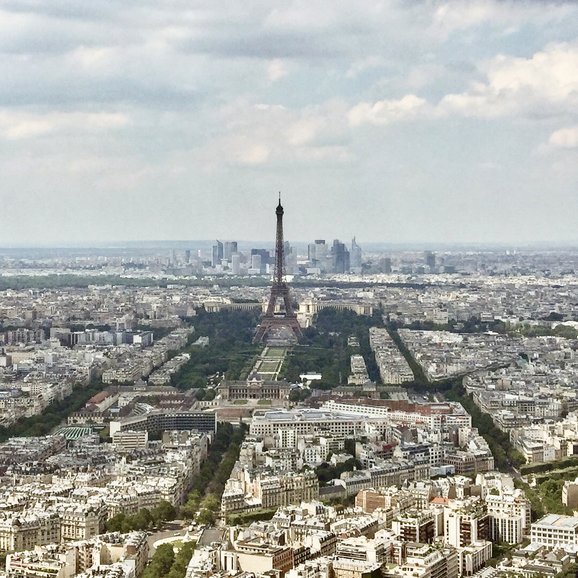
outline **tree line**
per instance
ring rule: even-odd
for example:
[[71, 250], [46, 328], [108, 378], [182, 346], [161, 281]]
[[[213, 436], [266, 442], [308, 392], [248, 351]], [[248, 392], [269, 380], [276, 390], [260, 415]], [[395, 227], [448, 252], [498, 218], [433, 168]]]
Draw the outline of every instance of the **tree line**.
[[81, 409], [85, 405], [88, 400], [103, 389], [103, 384], [99, 381], [94, 381], [89, 386], [78, 385], [74, 386], [71, 394], [62, 400], [56, 400], [47, 406], [42, 413], [28, 417], [19, 419], [8, 427], [0, 426], [0, 442], [4, 442], [10, 437], [31, 437], [48, 435], [56, 427], [71, 414]]
[[451, 389], [444, 391], [446, 399], [459, 402], [472, 417], [472, 425], [477, 428], [480, 434], [487, 442], [494, 457], [495, 466], [497, 470], [507, 471], [513, 467], [518, 467], [525, 463], [525, 459], [521, 453], [512, 445], [508, 434], [497, 427], [490, 415], [481, 411], [472, 399], [471, 395], [467, 395], [461, 383], [461, 380], [457, 380]]
[[412, 370], [414, 374], [414, 381], [404, 385], [417, 391], [431, 393], [441, 393], [447, 400], [459, 402], [471, 416], [473, 425], [487, 442], [493, 455], [496, 468], [503, 471], [524, 464], [525, 460], [521, 453], [511, 444], [508, 434], [499, 429], [495, 424], [491, 416], [481, 411], [479, 407], [475, 404], [471, 396], [467, 394], [462, 384], [463, 378], [452, 378], [430, 383], [422, 369], [404, 343], [393, 325], [388, 325], [388, 331]]
[[[179, 514], [185, 519], [193, 519], [200, 525], [211, 525], [216, 521], [220, 508], [220, 499], [226, 483], [239, 455], [240, 448], [247, 431], [246, 424], [235, 427], [228, 422], [219, 423], [213, 442], [210, 447], [207, 458], [203, 463], [199, 473], [196, 477], [184, 503], [179, 510]], [[161, 576], [169, 578], [184, 578], [187, 566], [194, 551], [195, 542], [185, 542], [175, 556], [173, 545], [167, 544], [159, 546], [141, 578], [157, 578]], [[123, 531], [127, 522], [131, 522], [135, 518], [140, 523], [146, 522], [150, 515], [141, 510], [134, 516], [124, 517], [120, 514], [108, 522], [120, 523]], [[177, 513], [162, 503], [149, 514], [168, 520], [173, 519]]]
[[214, 441], [209, 450], [208, 458], [202, 464], [201, 469], [194, 482], [184, 504], [181, 508], [181, 515], [187, 519], [194, 519], [199, 525], [209, 525], [214, 523], [218, 516], [220, 508], [220, 501], [225, 485], [238, 458], [241, 445], [248, 429], [245, 424], [235, 427], [227, 421], [219, 424]]
[[97, 276], [65, 274], [49, 274], [40, 276], [22, 275], [0, 278], [0, 291], [6, 290], [72, 288], [86, 288], [90, 286], [101, 286], [105, 285], [133, 287], [167, 287], [167, 285], [178, 285], [186, 287], [212, 287], [216, 285], [223, 287], [243, 286], [254, 287], [264, 287], [270, 284], [269, 280], [264, 278], [249, 278], [243, 279], [237, 277], [233, 279], [223, 277], [216, 280], [214, 276], [210, 276], [192, 279], [188, 278], [180, 278], [162, 279], [145, 277], [137, 278], [112, 275]]
[[182, 544], [177, 553], [175, 554], [173, 545], [169, 543], [159, 545], [144, 572], [141, 578], [185, 578], [187, 567], [194, 552], [195, 546], [195, 541], [190, 541]]
[[109, 519], [106, 523], [106, 532], [120, 532], [125, 533], [136, 530], [148, 530], [164, 522], [174, 520], [176, 516], [176, 510], [170, 502], [162, 500], [159, 505], [151, 510], [147, 508], [143, 508], [133, 515], [127, 515], [122, 512]]
[[[378, 311], [372, 316], [361, 316], [350, 310], [341, 310], [333, 308], [324, 308], [316, 315], [313, 326], [303, 330], [303, 337], [298, 345], [289, 351], [280, 376], [292, 382], [300, 381], [299, 375], [314, 371], [322, 374], [322, 380], [314, 382], [313, 387], [328, 390], [347, 383], [350, 372], [350, 355], [357, 353], [364, 356], [370, 379], [376, 382], [380, 381], [379, 373], [373, 352], [369, 344], [369, 327], [384, 325]], [[357, 337], [359, 344], [359, 348], [347, 345], [350, 336]]]
[[209, 345], [202, 347], [191, 344], [185, 350], [191, 357], [171, 379], [173, 385], [180, 389], [205, 388], [211, 376], [224, 373], [228, 379], [234, 380], [247, 375], [262, 346], [252, 344], [254, 332], [259, 320], [259, 311], [248, 311], [226, 310], [215, 313], [209, 313], [204, 310], [200, 310], [197, 316], [185, 319], [195, 327], [194, 337], [203, 336], [209, 337]]

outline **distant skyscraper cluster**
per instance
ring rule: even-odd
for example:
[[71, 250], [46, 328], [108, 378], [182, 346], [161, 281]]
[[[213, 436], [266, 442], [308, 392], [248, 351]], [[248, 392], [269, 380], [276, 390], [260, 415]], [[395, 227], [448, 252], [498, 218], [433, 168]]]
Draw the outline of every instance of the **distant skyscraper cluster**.
[[242, 255], [238, 252], [238, 245], [237, 241], [228, 241], [222, 242], [216, 239], [216, 244], [212, 246], [211, 257], [211, 267], [225, 271], [229, 271], [238, 276], [241, 272]]
[[269, 273], [269, 266], [272, 266], [273, 262], [270, 251], [265, 249], [255, 248], [251, 249], [248, 255], [238, 250], [238, 241], [224, 241], [216, 240], [211, 249], [211, 255], [210, 266], [217, 272], [229, 273], [236, 275], [257, 275]]
[[305, 273], [348, 273], [352, 272], [357, 273], [361, 272], [362, 249], [353, 238], [350, 251], [347, 246], [338, 239], [335, 239], [331, 245], [328, 245], [324, 239], [318, 239], [308, 245], [308, 260]]
[[[318, 239], [308, 245], [307, 255], [299, 255], [287, 240], [284, 243], [285, 272], [290, 275], [336, 273], [362, 273], [362, 249], [354, 237], [349, 248], [337, 238], [330, 245], [324, 239]], [[249, 255], [239, 251], [237, 242], [216, 240], [211, 249], [210, 267], [222, 273], [257, 275], [271, 273], [273, 265], [274, 258], [270, 250], [259, 248], [252, 248]]]
[[[349, 245], [338, 239], [328, 241], [324, 239], [316, 239], [306, 245], [300, 245], [299, 250], [287, 241], [283, 241], [284, 270], [287, 275], [364, 274], [439, 274], [456, 272], [456, 262], [453, 256], [445, 254], [436, 254], [433, 250], [407, 251], [401, 256], [395, 252], [364, 250], [354, 236]], [[163, 269], [174, 274], [217, 274], [241, 276], [269, 275], [273, 273], [275, 254], [274, 247], [266, 248], [245, 246], [241, 247], [237, 240], [215, 240], [213, 244], [201, 249], [171, 250], [168, 259], [162, 261]]]

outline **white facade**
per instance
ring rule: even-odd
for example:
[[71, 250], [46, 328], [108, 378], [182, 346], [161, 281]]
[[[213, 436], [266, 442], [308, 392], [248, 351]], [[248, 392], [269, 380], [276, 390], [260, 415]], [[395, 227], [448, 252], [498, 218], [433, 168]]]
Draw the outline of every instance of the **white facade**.
[[557, 546], [578, 546], [578, 517], [549, 514], [539, 520], [531, 525], [531, 543], [552, 547]]

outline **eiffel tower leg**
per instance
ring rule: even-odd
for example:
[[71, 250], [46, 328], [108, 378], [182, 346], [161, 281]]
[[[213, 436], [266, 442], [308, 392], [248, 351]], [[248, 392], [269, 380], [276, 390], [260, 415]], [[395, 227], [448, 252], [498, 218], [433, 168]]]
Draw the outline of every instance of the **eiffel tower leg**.
[[273, 291], [272, 290], [270, 297], [265, 317], [271, 317], [274, 315], [276, 303], [277, 301], [277, 297]]

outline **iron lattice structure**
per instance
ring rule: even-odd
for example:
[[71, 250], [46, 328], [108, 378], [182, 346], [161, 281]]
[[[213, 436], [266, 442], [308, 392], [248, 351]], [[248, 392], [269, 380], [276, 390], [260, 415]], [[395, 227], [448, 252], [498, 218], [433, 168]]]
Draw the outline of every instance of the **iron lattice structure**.
[[[297, 340], [301, 337], [302, 333], [295, 313], [291, 301], [289, 287], [285, 280], [285, 261], [283, 231], [283, 220], [284, 210], [281, 204], [280, 197], [276, 212], [277, 223], [276, 230], [276, 240], [274, 274], [269, 301], [266, 312], [262, 318], [255, 335], [254, 342], [257, 343], [266, 339], [272, 329], [280, 329], [284, 328], [289, 329]], [[284, 309], [283, 311], [276, 311], [278, 300], [282, 300]]]

